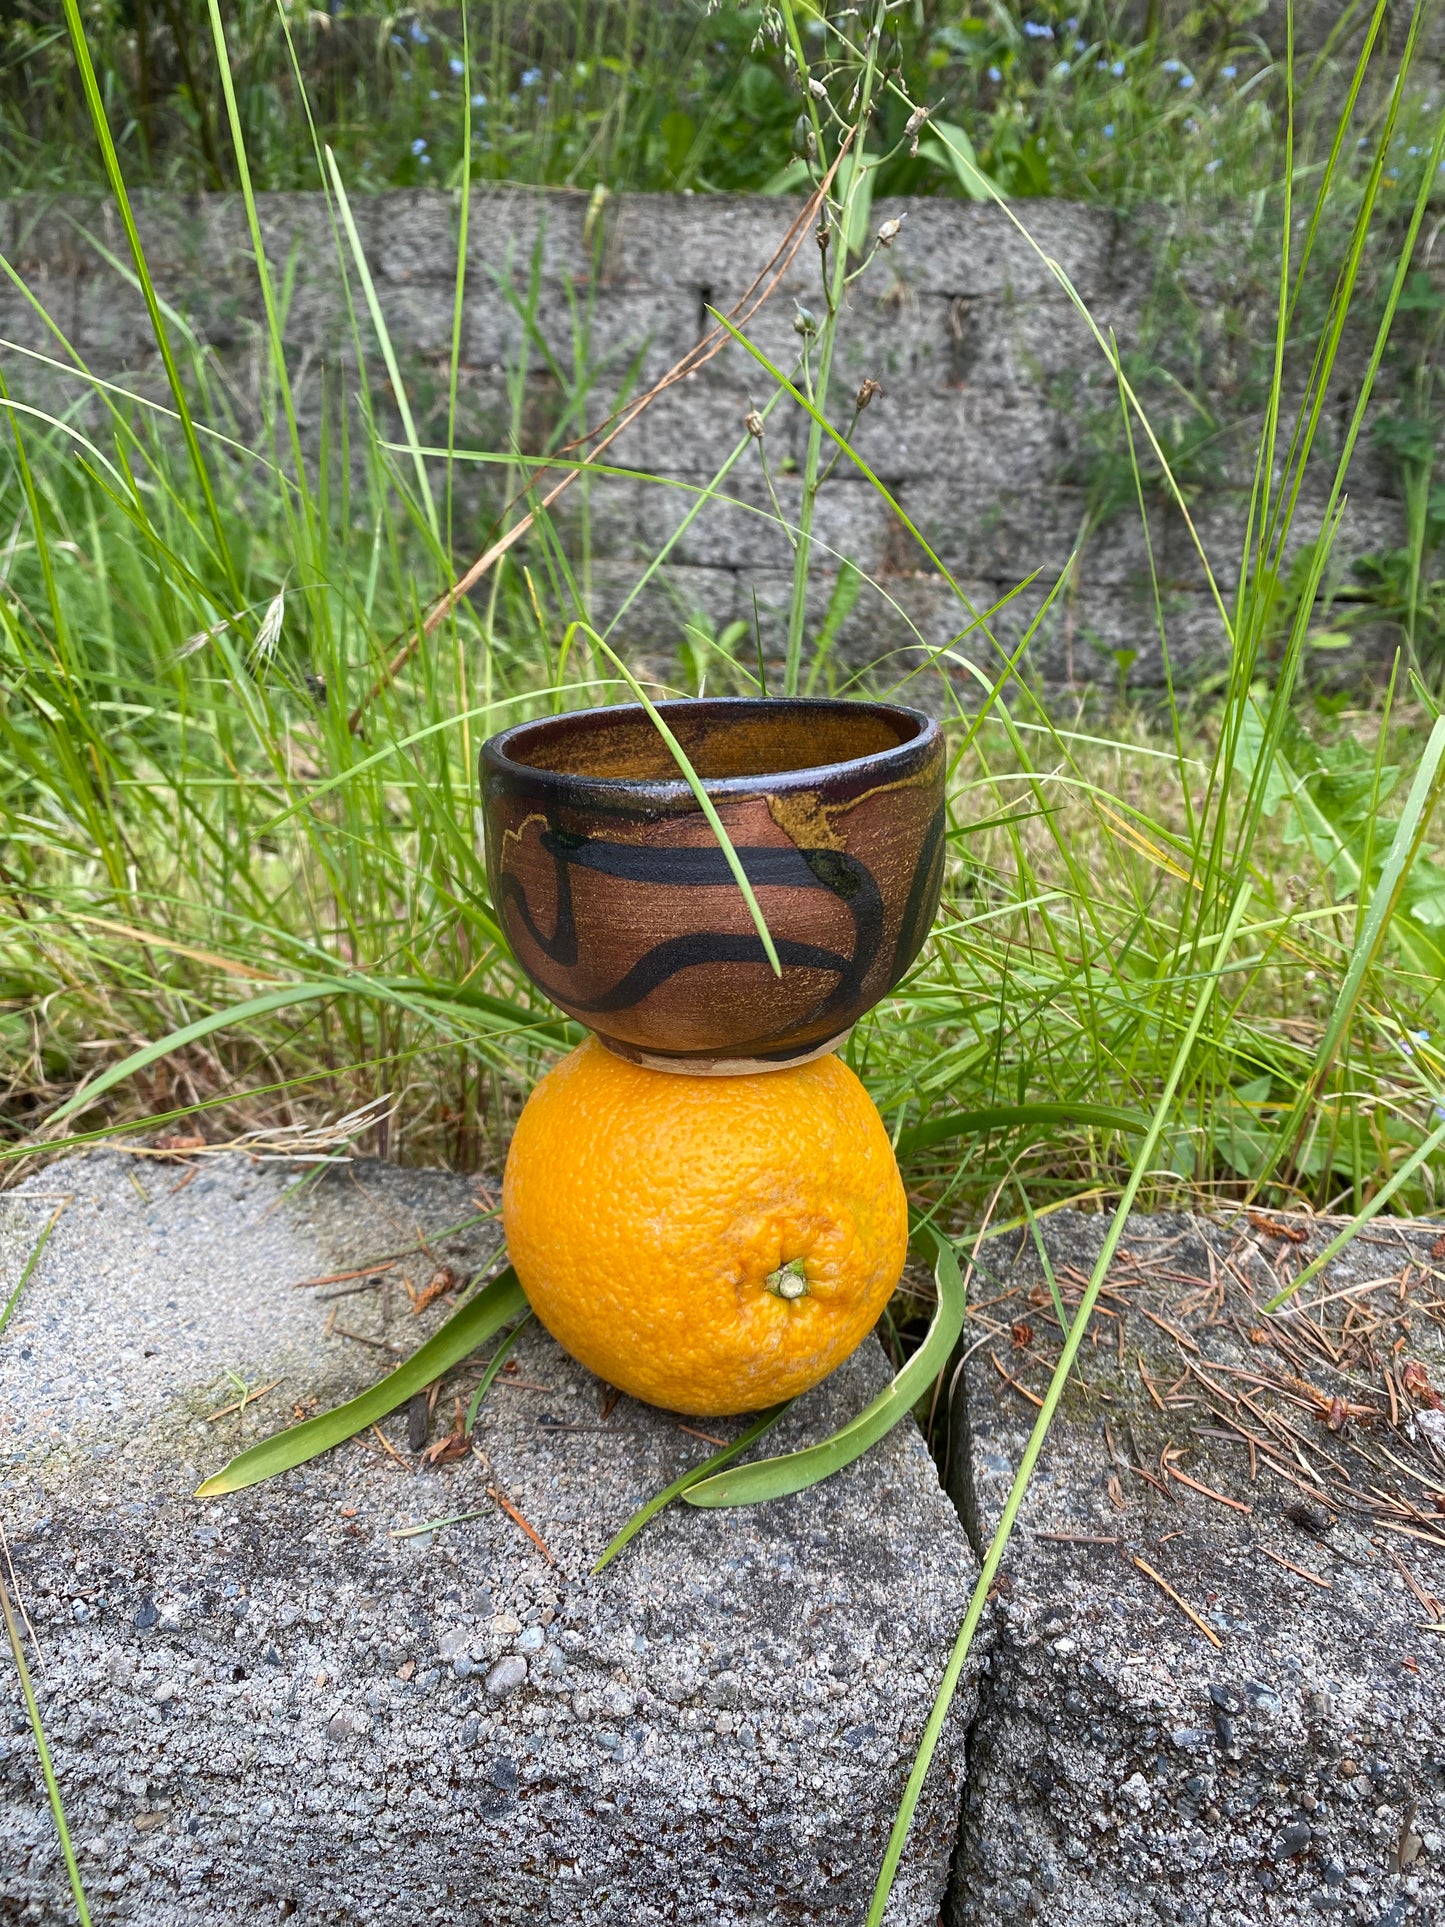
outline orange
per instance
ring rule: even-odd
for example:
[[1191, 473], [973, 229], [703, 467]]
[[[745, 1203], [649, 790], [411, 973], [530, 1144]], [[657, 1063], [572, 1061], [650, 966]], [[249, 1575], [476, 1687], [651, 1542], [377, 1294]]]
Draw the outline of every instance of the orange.
[[852, 1352], [878, 1319], [902, 1271], [908, 1242], [905, 1197], [892, 1148], [876, 1109], [854, 1073], [832, 1055], [786, 1070], [726, 1077], [675, 1075], [633, 1065], [590, 1038], [542, 1079], [525, 1106], [510, 1147], [504, 1176], [503, 1223], [512, 1262], [537, 1317], [568, 1351], [598, 1376], [642, 1400], [689, 1414], [721, 1415], [762, 1408], [814, 1385]]

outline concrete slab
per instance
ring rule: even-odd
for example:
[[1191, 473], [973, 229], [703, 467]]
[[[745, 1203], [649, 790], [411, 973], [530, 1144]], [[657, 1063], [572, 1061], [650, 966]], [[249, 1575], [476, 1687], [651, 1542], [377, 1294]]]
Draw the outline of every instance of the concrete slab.
[[[1297, 1247], [1264, 1216], [1231, 1232], [1187, 1218], [1140, 1218], [1131, 1223], [1021, 1515], [996, 1604], [996, 1645], [971, 1746], [967, 1820], [947, 1917], [954, 1927], [1042, 1917], [1061, 1927], [1138, 1922], [1227, 1927], [1305, 1920], [1397, 1926], [1445, 1920], [1445, 1420], [1426, 1387], [1445, 1388], [1440, 1269], [1431, 1234], [1374, 1226], [1305, 1295], [1320, 1306], [1308, 1316], [1267, 1319], [1260, 1308], [1324, 1238]], [[1058, 1346], [1059, 1327], [1031, 1240], [989, 1260], [964, 1337], [973, 1350], [953, 1418], [961, 1450], [950, 1475], [980, 1543], [993, 1531]], [[1062, 1213], [1047, 1222], [1046, 1242], [1061, 1291], [1075, 1303], [1101, 1244], [1105, 1220]]]
[[[197, 1479], [292, 1415], [357, 1391], [445, 1315], [445, 1302], [414, 1317], [403, 1279], [420, 1291], [443, 1263], [467, 1277], [496, 1249], [497, 1234], [468, 1180], [357, 1162], [316, 1176], [230, 1154], [189, 1168], [105, 1151], [57, 1164], [0, 1202], [0, 1285], [7, 1293], [55, 1202], [66, 1206], [0, 1347], [0, 1510], [38, 1654], [33, 1670], [95, 1918], [155, 1927], [238, 1921], [724, 1924], [862, 1920], [907, 1771], [977, 1567], [912, 1422], [817, 1490], [746, 1512], [667, 1512], [598, 1580], [587, 1569], [636, 1505], [714, 1449], [670, 1415], [616, 1400], [533, 1325], [483, 1410], [479, 1456], [420, 1471], [404, 1413], [300, 1472], [221, 1501], [194, 1500]], [[9, 1662], [8, 1731], [0, 1740], [0, 1918], [48, 1923], [70, 1918], [66, 1882]], [[932, 1927], [949, 1872], [975, 1689], [970, 1682], [950, 1719], [887, 1917], [897, 1927]], [[881, 1387], [888, 1368], [874, 1340], [790, 1417], [780, 1445], [822, 1435]], [[446, 1378], [435, 1409], [438, 1438], [479, 1374], [475, 1359]], [[473, 1512], [480, 1516], [398, 1540], [398, 1527]], [[546, 1555], [488, 1490], [500, 1491], [545, 1544]], [[276, 1380], [247, 1412], [214, 1415]]]

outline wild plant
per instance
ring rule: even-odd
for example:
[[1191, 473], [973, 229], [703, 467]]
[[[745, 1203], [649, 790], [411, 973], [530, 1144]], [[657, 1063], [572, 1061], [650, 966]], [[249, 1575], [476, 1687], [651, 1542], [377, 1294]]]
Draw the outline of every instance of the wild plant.
[[[247, 436], [222, 378], [155, 286], [76, 0], [65, 14], [97, 143], [164, 364], [165, 398], [108, 387], [50, 330], [75, 406], [43, 409], [11, 395], [7, 591], [0, 599], [4, 1024], [11, 1165], [116, 1131], [200, 1121], [211, 1131], [384, 1105], [369, 1144], [385, 1155], [495, 1161], [520, 1096], [576, 1029], [537, 1001], [512, 963], [486, 891], [473, 805], [475, 748], [500, 723], [541, 709], [662, 693], [656, 667], [629, 658], [625, 615], [604, 616], [554, 510], [616, 467], [606, 436], [647, 398], [622, 370], [603, 431], [581, 436], [596, 377], [538, 325], [534, 281], [514, 289], [529, 352], [551, 354], [565, 403], [534, 440], [519, 378], [501, 445], [470, 447], [463, 422], [458, 322], [435, 440], [389, 339], [342, 162], [319, 141], [316, 162], [354, 319], [353, 366], [381, 359], [396, 413], [329, 387], [310, 442], [285, 352], [286, 271], [269, 259], [222, 14], [210, 0], [211, 43], [263, 295], [261, 432]], [[918, 1354], [928, 1368], [964, 1293], [951, 1242], [1018, 1187], [1027, 1214], [1069, 1199], [1112, 1209], [1111, 1232], [1069, 1340], [1078, 1343], [1128, 1208], [1178, 1198], [1375, 1211], [1433, 1206], [1442, 1141], [1435, 883], [1426, 846], [1445, 761], [1445, 724], [1422, 725], [1429, 690], [1395, 678], [1354, 761], [1311, 747], [1296, 702], [1353, 456], [1361, 443], [1445, 147], [1445, 120], [1420, 162], [1336, 446], [1325, 435], [1402, 116], [1423, 12], [1418, 6], [1367, 149], [1356, 148], [1355, 115], [1380, 64], [1385, 0], [1371, 12], [1335, 127], [1306, 156], [1290, 113], [1275, 195], [1276, 297], [1260, 432], [1237, 566], [1197, 553], [1217, 609], [1224, 683], [1207, 713], [1171, 696], [1162, 732], [1131, 716], [1111, 738], [1055, 707], [1028, 674], [1028, 647], [1068, 582], [1039, 584], [1019, 641], [970, 601], [856, 445], [863, 391], [838, 392], [835, 348], [854, 280], [895, 237], [872, 220], [872, 192], [884, 170], [932, 138], [1029, 245], [1028, 225], [887, 57], [891, 16], [881, 4], [817, 20], [784, 3], [775, 28], [801, 107], [805, 197], [783, 249], [818, 261], [820, 286], [786, 366], [763, 351], [749, 323], [777, 281], [777, 259], [698, 351], [746, 358], [764, 399], [678, 521], [725, 501], [738, 464], [764, 461], [774, 412], [794, 409], [808, 426], [797, 514], [782, 513], [795, 564], [781, 661], [758, 660], [755, 635], [679, 623], [690, 670], [775, 689], [879, 687], [932, 703], [947, 716], [953, 757], [946, 904], [927, 954], [848, 1047], [894, 1129], [923, 1238], [938, 1254], [941, 1305]], [[844, 606], [889, 590], [818, 541], [815, 509], [837, 462], [875, 488], [957, 601], [956, 628], [881, 666], [849, 656]], [[1197, 543], [1190, 499], [1129, 362], [1045, 255], [1115, 391], [1137, 507], [1150, 519], [1161, 501]], [[879, 1920], [927, 1763], [1069, 1366], [1067, 1346], [944, 1681], [872, 1904]], [[1320, 243], [1340, 196], [1347, 233], [1312, 336], [1299, 334]], [[497, 476], [481, 547], [459, 553], [473, 473]], [[638, 568], [638, 588], [659, 575], [676, 533]], [[470, 164], [459, 176], [458, 228], [469, 222]], [[756, 1473], [757, 1497], [796, 1473]]]

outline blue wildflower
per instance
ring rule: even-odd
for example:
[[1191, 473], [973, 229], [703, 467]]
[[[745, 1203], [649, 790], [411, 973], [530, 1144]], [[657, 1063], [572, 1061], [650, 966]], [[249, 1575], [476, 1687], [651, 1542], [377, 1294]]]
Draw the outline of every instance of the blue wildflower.
[[1175, 59], [1166, 59], [1162, 65], [1162, 71], [1171, 75], [1181, 71], [1182, 63]]
[[464, 73], [465, 65], [462, 59], [456, 56], [451, 56], [448, 63], [451, 73], [455, 76], [460, 76]]
[[429, 36], [419, 21], [414, 20], [411, 24], [410, 32], [412, 40], [417, 44], [424, 45], [429, 43]]
[[1178, 84], [1181, 89], [1187, 90], [1192, 88], [1195, 84], [1194, 75], [1186, 73], [1181, 76]]
[[1000, 69], [995, 65], [989, 67], [988, 72], [988, 78], [995, 84], [999, 84], [1002, 79], [1002, 74]]
[[542, 79], [542, 70], [538, 67], [525, 69], [520, 78], [520, 86], [529, 87], [536, 85]]
[[484, 108], [487, 104], [487, 97], [482, 93], [476, 93], [471, 98], [471, 105], [475, 108]]
[[1054, 31], [1051, 25], [1026, 20], [1023, 24], [1025, 35], [1031, 38], [1052, 40], [1054, 36]]
[[434, 88], [429, 91], [429, 98], [434, 101], [440, 100], [440, 92]]
[[1232, 79], [1236, 77], [1237, 73], [1237, 68], [1232, 64], [1224, 66], [1221, 70], [1221, 74], [1223, 78]]
[[427, 141], [421, 137], [416, 137], [411, 144], [411, 151], [414, 156], [421, 156], [426, 152], [427, 146]]
[[1115, 61], [1110, 68], [1110, 72], [1116, 77], [1122, 77], [1126, 70], [1124, 61]]
[[1115, 127], [1113, 123], [1106, 123], [1103, 129], [1103, 134], [1106, 139], [1112, 139], [1115, 134]]

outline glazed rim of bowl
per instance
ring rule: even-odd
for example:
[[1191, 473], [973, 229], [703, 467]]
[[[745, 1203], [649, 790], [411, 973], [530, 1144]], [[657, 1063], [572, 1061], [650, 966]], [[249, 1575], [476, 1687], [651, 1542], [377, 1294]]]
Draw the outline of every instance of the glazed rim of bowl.
[[[668, 700], [655, 706], [683, 747], [709, 796], [749, 794], [762, 782], [812, 788], [835, 782], [902, 773], [899, 766], [920, 765], [933, 755], [941, 732], [936, 719], [902, 705], [838, 698], [730, 697]], [[575, 799], [592, 792], [600, 801], [640, 792], [664, 802], [692, 794], [673, 753], [640, 703], [568, 711], [518, 724], [488, 739], [480, 752], [486, 769], [524, 784], [563, 789]]]

